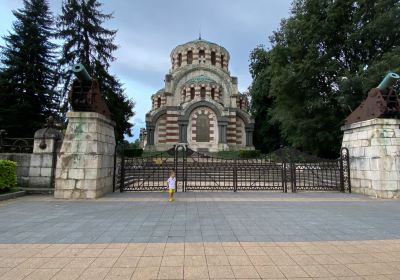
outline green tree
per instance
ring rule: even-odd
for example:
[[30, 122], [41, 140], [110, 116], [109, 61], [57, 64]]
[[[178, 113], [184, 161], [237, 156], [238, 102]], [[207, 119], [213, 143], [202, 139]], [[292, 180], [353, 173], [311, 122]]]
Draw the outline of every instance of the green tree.
[[292, 5], [292, 13], [290, 17], [282, 21], [280, 27], [270, 38], [273, 47], [269, 51], [270, 66], [268, 66], [270, 73], [268, 94], [274, 100], [270, 112], [271, 118], [261, 122], [278, 123], [282, 135], [291, 146], [322, 156], [331, 157], [337, 156], [341, 143], [342, 135], [340, 128], [345, 118], [365, 98], [369, 88], [377, 85], [386, 73], [400, 63], [399, 57], [400, 21], [400, 0], [381, 0], [377, 1], [367, 0], [356, 1], [314, 0], [295, 0]]
[[3, 37], [5, 44], [1, 49], [0, 92], [0, 128], [5, 129], [9, 136], [20, 137], [33, 137], [34, 132], [44, 124], [47, 117], [51, 115], [58, 115], [59, 97], [54, 89], [56, 83], [55, 78], [55, 57], [56, 45], [50, 41], [54, 37], [53, 18], [46, 0], [23, 0], [24, 7], [13, 12], [16, 19], [9, 34]]
[[127, 97], [120, 81], [108, 72], [111, 62], [115, 60], [113, 53], [118, 47], [113, 43], [116, 34], [116, 30], [109, 30], [103, 26], [105, 21], [112, 18], [112, 14], [106, 14], [101, 11], [102, 4], [97, 0], [63, 0], [62, 13], [58, 20], [59, 30], [58, 37], [64, 41], [60, 60], [62, 87], [63, 96], [66, 96], [71, 84], [74, 75], [70, 69], [72, 65], [79, 62], [84, 64], [90, 74], [99, 81], [101, 91], [116, 124], [116, 136], [117, 140], [122, 140], [125, 134], [131, 136], [131, 129], [133, 125], [129, 122], [130, 118], [134, 116], [134, 102]]
[[251, 112], [255, 119], [254, 142], [255, 146], [264, 153], [269, 153], [279, 148], [280, 146], [285, 144], [285, 141], [281, 135], [278, 124], [271, 121], [271, 111], [274, 100], [270, 93], [271, 81], [271, 67], [269, 55], [269, 52], [265, 50], [263, 46], [258, 46], [250, 53], [250, 70], [253, 80], [252, 84], [249, 89], [249, 93], [251, 102]]

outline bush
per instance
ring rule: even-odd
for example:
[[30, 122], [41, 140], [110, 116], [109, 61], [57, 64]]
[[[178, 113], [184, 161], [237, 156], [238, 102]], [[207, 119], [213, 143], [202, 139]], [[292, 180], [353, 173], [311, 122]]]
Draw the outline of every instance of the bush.
[[261, 153], [259, 150], [240, 150], [239, 153], [240, 158], [256, 158], [260, 157]]
[[16, 167], [17, 167], [16, 162], [11, 161], [7, 160], [0, 160], [0, 192], [5, 192], [17, 186]]
[[143, 149], [139, 148], [140, 149], [125, 149], [124, 152], [124, 156], [127, 157], [141, 157], [143, 153]]

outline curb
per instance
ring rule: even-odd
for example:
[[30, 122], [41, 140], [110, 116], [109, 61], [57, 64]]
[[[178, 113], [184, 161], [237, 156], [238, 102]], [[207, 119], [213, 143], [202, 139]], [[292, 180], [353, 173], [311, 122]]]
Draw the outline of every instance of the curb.
[[0, 201], [4, 201], [5, 200], [17, 198], [25, 195], [27, 193], [24, 191], [19, 191], [15, 192], [6, 194], [1, 194], [0, 197]]

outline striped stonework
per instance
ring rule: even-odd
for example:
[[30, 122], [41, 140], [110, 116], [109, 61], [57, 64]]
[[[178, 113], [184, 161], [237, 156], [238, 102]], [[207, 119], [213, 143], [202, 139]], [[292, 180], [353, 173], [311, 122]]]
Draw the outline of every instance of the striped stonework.
[[214, 142], [215, 138], [216, 140], [215, 133], [215, 129], [217, 129], [217, 121], [215, 113], [210, 109], [206, 107], [202, 107], [198, 108], [192, 112], [190, 120], [191, 124], [191, 140], [196, 143], [197, 127], [197, 119], [199, 115], [206, 115], [209, 119], [209, 126], [210, 130], [209, 132], [210, 136], [209, 138], [210, 142]]
[[254, 149], [252, 142], [252, 131], [254, 127], [254, 122], [248, 111], [247, 95], [238, 92], [238, 82], [236, 77], [231, 76], [228, 68], [230, 59], [229, 52], [222, 46], [199, 38], [176, 47], [171, 51], [170, 58], [172, 67], [165, 76], [163, 88], [151, 96], [151, 110], [146, 116], [147, 142], [145, 149], [152, 151], [165, 151], [179, 143], [187, 143], [192, 150], [215, 152], [225, 150]]
[[236, 138], [237, 140], [236, 131], [236, 116], [234, 115], [230, 115], [229, 118], [227, 130], [227, 140], [228, 144], [236, 144]]
[[236, 144], [239, 145], [244, 145], [245, 143], [244, 139], [246, 138], [242, 136], [246, 135], [245, 134], [245, 130], [244, 129], [245, 127], [244, 122], [240, 117], [236, 116]]
[[176, 144], [179, 140], [179, 132], [178, 117], [179, 115], [172, 113], [167, 113], [166, 118], [166, 143]]
[[166, 143], [166, 130], [167, 116], [165, 113], [158, 118], [156, 125], [156, 132], [155, 143], [157, 144], [161, 144]]

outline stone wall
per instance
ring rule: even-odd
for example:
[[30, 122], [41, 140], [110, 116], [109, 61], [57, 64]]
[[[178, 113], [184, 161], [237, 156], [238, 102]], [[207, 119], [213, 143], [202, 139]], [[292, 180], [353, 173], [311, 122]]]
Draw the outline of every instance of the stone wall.
[[352, 190], [354, 192], [382, 198], [391, 198], [400, 197], [400, 120], [390, 119], [373, 119], [343, 126], [344, 135], [343, 139], [342, 146], [349, 149], [350, 163], [350, 171]]
[[29, 171], [31, 158], [32, 154], [16, 153], [0, 153], [0, 160], [8, 160], [13, 161], [17, 163], [17, 183], [19, 187], [28, 187], [29, 181]]
[[55, 198], [76, 198], [91, 199], [100, 197], [107, 193], [112, 191], [113, 165], [115, 146], [114, 128], [115, 124], [103, 115], [92, 112], [67, 112], [68, 125], [62, 146], [57, 161], [55, 188]]

